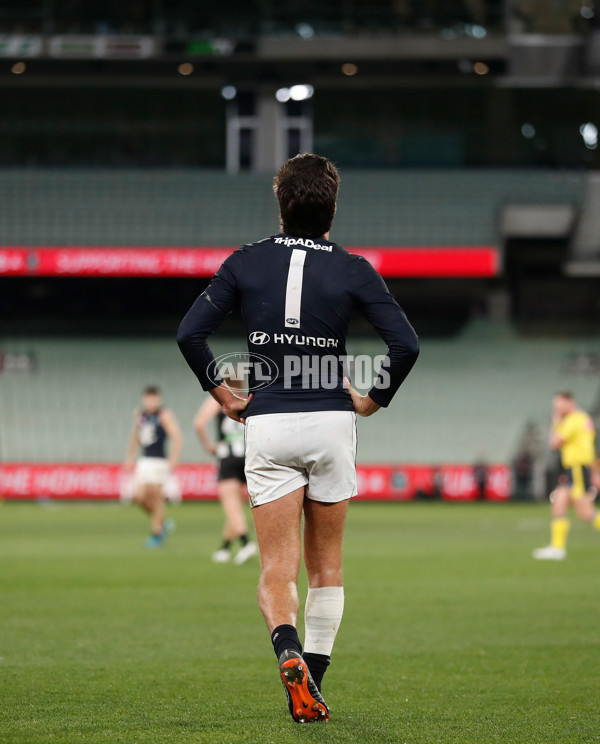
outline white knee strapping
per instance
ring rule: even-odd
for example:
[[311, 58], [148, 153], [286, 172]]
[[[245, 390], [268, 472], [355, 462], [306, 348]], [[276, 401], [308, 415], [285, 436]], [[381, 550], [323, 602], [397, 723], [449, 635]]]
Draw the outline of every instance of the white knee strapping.
[[305, 634], [304, 651], [330, 656], [336, 636], [342, 618], [344, 606], [344, 592], [343, 587], [323, 587], [319, 588], [309, 588], [305, 608]]

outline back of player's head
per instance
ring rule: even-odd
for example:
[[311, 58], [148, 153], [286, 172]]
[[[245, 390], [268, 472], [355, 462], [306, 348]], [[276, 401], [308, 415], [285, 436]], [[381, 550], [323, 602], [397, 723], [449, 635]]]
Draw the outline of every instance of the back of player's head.
[[562, 398], [568, 401], [574, 401], [575, 398], [573, 393], [571, 391], [567, 390], [562, 390], [555, 393], [555, 397], [557, 397]]
[[281, 219], [281, 227], [284, 233], [295, 237], [310, 238], [318, 238], [329, 232], [334, 217], [340, 180], [337, 170], [333, 164], [325, 158], [314, 154], [304, 153], [289, 159], [279, 170], [274, 180], [274, 191], [279, 203]]
[[160, 396], [161, 392], [159, 387], [154, 385], [150, 385], [145, 387], [142, 394], [145, 396]]

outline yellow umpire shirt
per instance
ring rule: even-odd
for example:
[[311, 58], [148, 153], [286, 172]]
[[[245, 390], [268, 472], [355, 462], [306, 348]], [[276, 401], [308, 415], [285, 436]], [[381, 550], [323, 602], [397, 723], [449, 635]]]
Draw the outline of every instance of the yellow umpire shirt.
[[561, 422], [553, 427], [564, 443], [561, 448], [561, 458], [563, 467], [568, 468], [579, 465], [590, 466], [595, 462], [595, 431], [593, 421], [587, 413], [581, 410], [576, 410], [563, 418]]

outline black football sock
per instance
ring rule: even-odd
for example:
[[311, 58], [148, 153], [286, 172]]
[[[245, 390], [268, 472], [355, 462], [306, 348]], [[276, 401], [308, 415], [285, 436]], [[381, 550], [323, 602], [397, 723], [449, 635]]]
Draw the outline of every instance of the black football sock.
[[240, 542], [242, 543], [242, 547], [244, 547], [248, 544], [249, 540], [249, 538], [248, 533], [247, 533], [240, 536], [239, 537]]
[[224, 540], [220, 549], [223, 550], [229, 550], [231, 545], [231, 540]]
[[275, 628], [271, 634], [271, 638], [275, 653], [278, 659], [284, 650], [288, 649], [296, 651], [302, 655], [302, 646], [300, 642], [296, 628], [292, 625], [284, 624]]
[[320, 692], [321, 690], [323, 677], [330, 663], [330, 656], [308, 652], [305, 652], [303, 657], [307, 664], [311, 675]]

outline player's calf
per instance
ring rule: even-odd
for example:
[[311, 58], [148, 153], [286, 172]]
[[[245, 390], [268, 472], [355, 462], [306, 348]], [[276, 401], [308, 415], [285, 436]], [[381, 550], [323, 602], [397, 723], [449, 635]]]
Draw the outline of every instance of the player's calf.
[[344, 591], [342, 586], [329, 586], [323, 587], [309, 588], [305, 608], [305, 653], [304, 658], [308, 665], [312, 676], [319, 690], [321, 690], [323, 677], [330, 663], [330, 657], [343, 614], [344, 606]]

